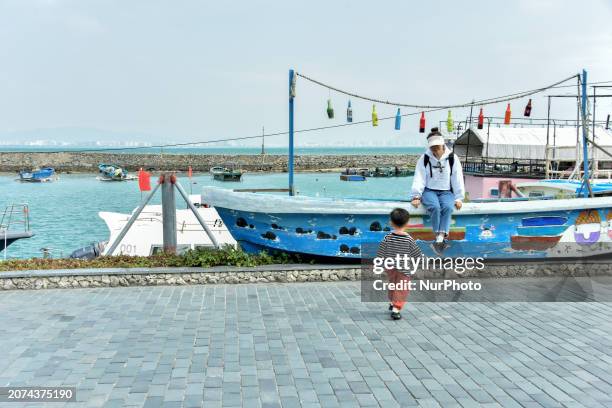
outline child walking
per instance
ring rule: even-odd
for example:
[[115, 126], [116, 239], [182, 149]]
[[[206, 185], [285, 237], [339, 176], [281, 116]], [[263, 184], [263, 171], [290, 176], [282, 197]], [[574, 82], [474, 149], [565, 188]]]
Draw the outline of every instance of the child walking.
[[435, 234], [435, 243], [434, 248], [437, 252], [446, 246], [445, 240], [448, 236], [453, 208], [461, 209], [465, 191], [462, 167], [457, 156], [446, 145], [444, 139], [437, 128], [433, 128], [428, 136], [428, 149], [419, 159], [416, 165], [412, 189], [412, 205], [416, 208], [422, 203], [430, 217], [433, 230]]
[[[411, 257], [421, 257], [422, 253], [412, 237], [405, 232], [409, 219], [409, 212], [402, 208], [396, 208], [390, 214], [390, 226], [393, 228], [392, 232], [385, 236], [383, 240], [380, 244], [376, 256], [379, 258], [390, 258], [397, 259], [397, 256], [404, 257], [405, 254]], [[389, 308], [392, 320], [398, 320], [402, 318], [400, 312], [406, 302], [409, 293], [408, 286], [410, 279], [409, 271], [403, 271], [397, 268], [386, 269], [388, 278], [388, 282], [396, 285], [403, 284], [405, 289], [399, 289], [388, 290], [388, 296], [390, 303]]]

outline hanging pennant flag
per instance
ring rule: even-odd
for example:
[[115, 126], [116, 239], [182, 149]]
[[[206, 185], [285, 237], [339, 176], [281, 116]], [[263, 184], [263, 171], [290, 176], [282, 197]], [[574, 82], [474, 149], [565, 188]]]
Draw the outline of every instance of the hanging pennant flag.
[[372, 114], [372, 125], [374, 126], [378, 126], [378, 116], [375, 107], [375, 105], [373, 105]]
[[484, 121], [483, 109], [481, 106], [480, 111], [478, 118], [478, 123], [477, 128], [479, 129], [483, 129]]
[[145, 171], [141, 168], [140, 169], [138, 173], [138, 179], [139, 187], [140, 191], [149, 191], [151, 190], [150, 179], [151, 174]]
[[334, 111], [331, 104], [331, 99], [328, 99], [327, 104], [327, 114], [329, 119], [333, 119], [334, 117]]
[[529, 99], [529, 100], [525, 108], [524, 115], [526, 117], [530, 117], [531, 112], [532, 108], [532, 99]]
[[447, 129], [448, 133], [452, 133], [454, 129], [454, 122], [452, 117], [451, 110], [448, 110], [447, 123]]
[[192, 178], [193, 172], [192, 173], [192, 168], [190, 165], [188, 168], [188, 178]]
[[395, 130], [400, 130], [401, 126], [401, 119], [400, 108], [398, 108], [397, 111], [395, 119]]
[[419, 125], [419, 131], [420, 133], [424, 133], [425, 131], [426, 122], [424, 112], [422, 112]]
[[505, 112], [504, 124], [507, 125], [509, 125], [511, 120], [511, 112], [510, 103], [508, 103], [507, 108]]
[[351, 103], [350, 99], [348, 102], [347, 113], [347, 122], [350, 123], [353, 121], [353, 116], [351, 104]]

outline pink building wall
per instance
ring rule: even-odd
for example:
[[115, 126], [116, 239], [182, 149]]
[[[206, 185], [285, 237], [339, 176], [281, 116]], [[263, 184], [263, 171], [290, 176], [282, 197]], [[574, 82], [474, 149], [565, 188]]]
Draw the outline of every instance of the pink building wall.
[[466, 192], [468, 192], [471, 199], [486, 198], [492, 198], [489, 191], [493, 188], [498, 188], [500, 180], [510, 180], [515, 183], [534, 181], [533, 179], [527, 178], [501, 177], [484, 177], [465, 174], [465, 184]]

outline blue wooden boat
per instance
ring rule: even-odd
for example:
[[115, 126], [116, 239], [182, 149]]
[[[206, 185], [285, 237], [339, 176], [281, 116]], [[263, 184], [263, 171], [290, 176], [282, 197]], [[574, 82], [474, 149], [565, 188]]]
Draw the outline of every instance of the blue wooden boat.
[[45, 182], [49, 182], [53, 181], [56, 177], [54, 168], [49, 167], [42, 168], [29, 171], [21, 171], [19, 174], [20, 178], [19, 180], [23, 182], [32, 182], [36, 183]]
[[[393, 208], [402, 207], [411, 212], [411, 221], [408, 230], [426, 255], [434, 256], [430, 244], [433, 237], [430, 220], [422, 207], [415, 209], [407, 201], [395, 201], [321, 198], [298, 196], [264, 195], [260, 193], [237, 192], [213, 187], [205, 187], [202, 201], [214, 206], [233, 236], [246, 252], [277, 251], [321, 258], [347, 261], [370, 257], [378, 244], [389, 231], [388, 215]], [[597, 221], [592, 213], [597, 213], [604, 220], [612, 210], [612, 197], [578, 198], [542, 201], [538, 200], [488, 203], [465, 203], [461, 211], [455, 211], [450, 236], [450, 246], [444, 253], [445, 257], [482, 257], [491, 259], [570, 258], [612, 255], [612, 227]]]

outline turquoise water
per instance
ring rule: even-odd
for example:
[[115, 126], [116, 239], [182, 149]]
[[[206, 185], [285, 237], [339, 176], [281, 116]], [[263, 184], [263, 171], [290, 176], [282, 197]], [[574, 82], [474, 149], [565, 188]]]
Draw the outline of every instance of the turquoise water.
[[[295, 147], [295, 154], [300, 155], [379, 155], [404, 154], [420, 154], [424, 151], [424, 147]], [[261, 153], [261, 147], [184, 147], [182, 148], [146, 148], [119, 150], [115, 152], [122, 153], [151, 153], [158, 154], [161, 152], [164, 154], [250, 154], [255, 155]], [[65, 147], [49, 146], [0, 146], [0, 151], [5, 152], [51, 152], [60, 150], [63, 151], [76, 151], [90, 149], [101, 149], [95, 147], [69, 146]], [[264, 150], [268, 154], [287, 155], [287, 147], [269, 147]]]
[[[16, 182], [13, 175], [0, 175], [0, 211], [8, 204], [17, 203], [27, 203], [30, 207], [31, 228], [36, 235], [32, 238], [20, 240], [10, 246], [7, 253], [7, 258], [25, 258], [42, 256], [41, 247], [51, 248], [54, 257], [68, 256], [73, 250], [94, 242], [108, 239], [108, 231], [105, 224], [97, 215], [99, 211], [105, 211], [129, 213], [140, 204], [141, 195], [136, 181], [119, 183], [99, 182], [93, 174], [67, 175], [62, 173], [58, 182], [34, 184]], [[364, 182], [340, 182], [338, 173], [296, 173], [295, 183], [298, 194], [313, 196], [333, 197], [386, 198], [407, 199], [413, 178], [371, 178]], [[227, 188], [287, 188], [287, 173], [250, 174], [246, 173], [240, 183], [219, 182], [212, 180], [208, 174], [195, 174], [191, 188], [194, 194], [200, 193], [204, 185], [215, 185]], [[178, 179], [189, 193], [189, 181], [185, 176]], [[158, 192], [150, 203], [160, 204], [160, 193]], [[177, 206], [181, 206], [181, 198], [177, 196]], [[1, 252], [0, 259], [5, 255]]]

